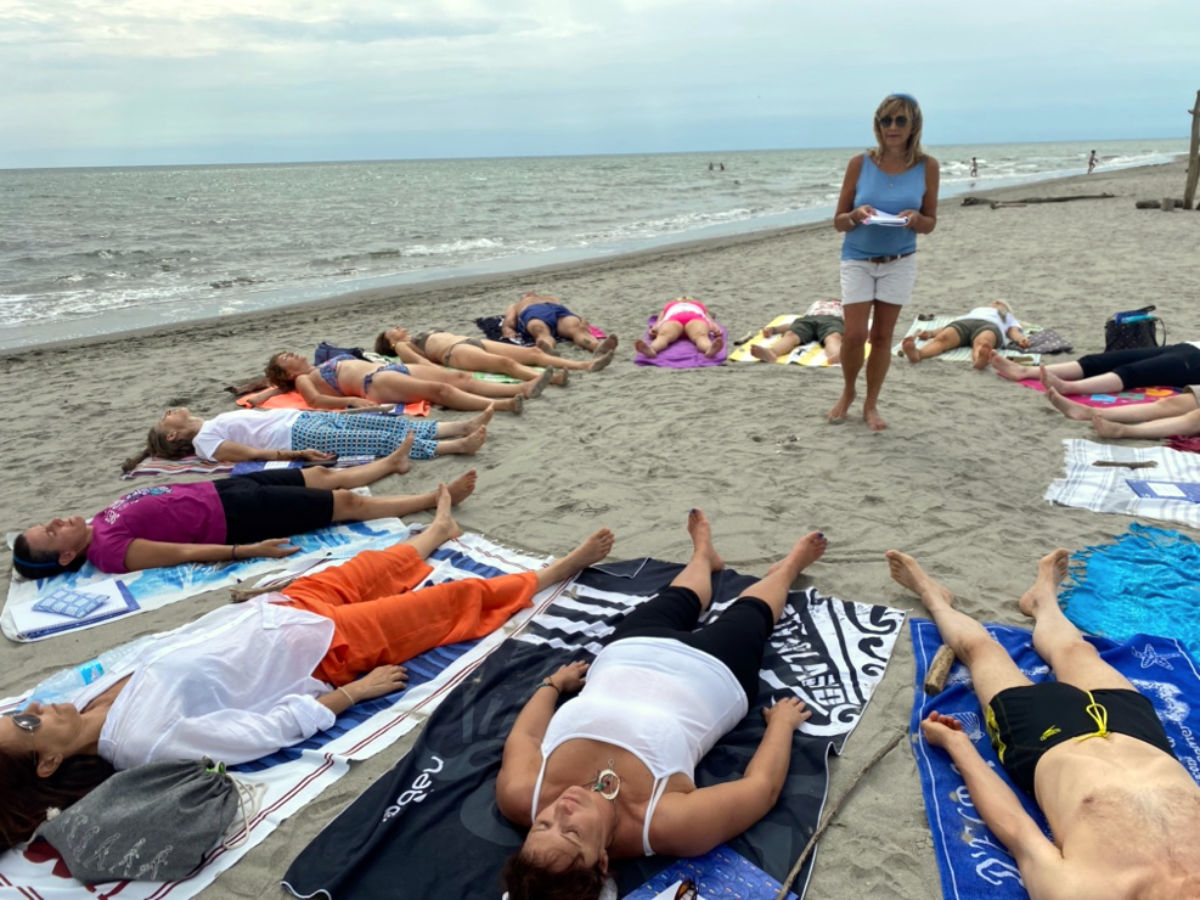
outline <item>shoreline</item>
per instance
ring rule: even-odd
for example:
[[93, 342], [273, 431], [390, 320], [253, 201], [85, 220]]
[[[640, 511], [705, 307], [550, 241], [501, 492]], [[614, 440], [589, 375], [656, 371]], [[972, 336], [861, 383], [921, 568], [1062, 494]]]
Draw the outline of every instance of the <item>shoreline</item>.
[[[1085, 423], [1068, 421], [1035, 392], [953, 361], [893, 362], [879, 406], [890, 427], [876, 435], [860, 421], [861, 401], [841, 426], [824, 420], [843, 386], [839, 370], [745, 364], [681, 371], [634, 366], [632, 343], [664, 301], [688, 291], [702, 299], [733, 336], [837, 293], [841, 236], [826, 223], [573, 267], [538, 276], [538, 283], [621, 340], [613, 364], [529, 401], [522, 416], [497, 415], [476, 458], [438, 457], [373, 486], [374, 493], [416, 493], [476, 467], [479, 488], [454, 514], [462, 528], [529, 552], [559, 555], [603, 525], [617, 533], [613, 560], [650, 556], [682, 563], [692, 547], [683, 523], [690, 507], [702, 507], [713, 523], [714, 542], [730, 569], [759, 575], [809, 530], [824, 531], [830, 547], [797, 583], [846, 600], [885, 605], [924, 617], [920, 602], [889, 579], [883, 553], [892, 547], [909, 552], [953, 592], [961, 610], [984, 621], [1025, 625], [1015, 601], [1029, 585], [1038, 559], [1055, 545], [1075, 549], [1110, 542], [1132, 519], [1055, 506], [1041, 500], [1048, 482], [1061, 476], [1064, 438], [1096, 438]], [[121, 481], [118, 464], [143, 444], [146, 431], [168, 406], [188, 406], [204, 417], [234, 408], [224, 385], [256, 374], [271, 352], [290, 345], [308, 350], [321, 339], [367, 345], [379, 329], [397, 323], [474, 332], [473, 317], [500, 311], [530, 284], [517, 274], [453, 285], [349, 297], [67, 346], [55, 345], [0, 356], [0, 368], [17, 389], [0, 395], [0, 413], [9, 452], [3, 528], [12, 531], [55, 515], [94, 512], [150, 479]], [[1134, 200], [1181, 194], [1186, 166], [1174, 163], [983, 192], [998, 199], [1033, 195], [1114, 193], [1115, 198], [997, 209], [944, 202], [935, 232], [919, 237], [919, 272], [913, 298], [896, 327], [902, 334], [918, 313], [960, 314], [991, 299], [1006, 299], [1021, 322], [1053, 328], [1075, 344], [1067, 359], [1103, 349], [1103, 320], [1115, 311], [1156, 303], [1173, 341], [1200, 337], [1199, 214], [1134, 209]], [[882, 682], [840, 757], [830, 760], [829, 804], [854, 788], [819, 845], [807, 895], [817, 900], [936, 897], [939, 878], [911, 744], [905, 740], [856, 780], [875, 752], [909, 724], [915, 687], [911, 642], [901, 634]], [[411, 737], [351, 770], [199, 895], [210, 898], [285, 897], [277, 883], [296, 854], [343, 808], [382, 776], [412, 743]], [[95, 628], [31, 644], [4, 644], [0, 691], [13, 696], [65, 665], [77, 665], [126, 640], [178, 626], [229, 601], [218, 591]], [[433, 418], [453, 422], [469, 414], [439, 411]]]
[[[458, 289], [468, 290], [495, 283], [525, 283], [546, 278], [572, 276], [597, 268], [625, 265], [733, 246], [774, 240], [831, 228], [831, 215], [824, 218], [823, 207], [814, 207], [812, 212], [823, 216], [820, 220], [801, 224], [753, 229], [736, 233], [671, 241], [644, 248], [553, 263], [536, 264], [515, 269], [499, 268], [472, 274], [455, 275], [340, 291], [241, 312], [203, 316], [174, 323], [157, 323], [95, 334], [0, 348], [0, 358], [17, 356], [29, 352], [90, 347], [137, 337], [150, 337], [182, 331], [266, 320], [278, 315], [318, 307], [339, 309], [391, 299], [401, 302], [427, 293]], [[940, 206], [944, 209], [946, 201], [981, 193], [1001, 199], [1034, 186], [1052, 186], [1098, 175], [1086, 176], [1081, 174], [1038, 179], [992, 188], [968, 188], [942, 197]], [[1102, 173], [1102, 177], [1114, 177], [1129, 173], [1147, 172], [1178, 165], [1181, 159], [1169, 162], [1117, 169]], [[499, 258], [463, 267], [503, 263], [505, 259]], [[419, 278], [421, 270], [396, 274]]]

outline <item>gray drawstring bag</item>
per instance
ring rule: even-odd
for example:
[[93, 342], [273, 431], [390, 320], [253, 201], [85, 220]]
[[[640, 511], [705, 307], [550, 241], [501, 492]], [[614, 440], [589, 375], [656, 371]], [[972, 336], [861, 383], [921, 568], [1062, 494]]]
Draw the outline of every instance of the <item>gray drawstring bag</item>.
[[237, 783], [225, 771], [224, 765], [205, 760], [154, 762], [116, 773], [80, 800], [43, 824], [37, 834], [59, 852], [73, 877], [86, 884], [120, 880], [172, 881], [186, 877], [199, 865], [206, 853], [218, 844], [238, 813], [240, 799]]

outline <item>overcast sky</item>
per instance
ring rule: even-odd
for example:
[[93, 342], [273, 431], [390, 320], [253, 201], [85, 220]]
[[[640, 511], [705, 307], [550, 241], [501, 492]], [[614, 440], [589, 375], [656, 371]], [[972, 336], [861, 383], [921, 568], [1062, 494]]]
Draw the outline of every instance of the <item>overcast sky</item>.
[[884, 94], [911, 91], [923, 104], [926, 144], [1187, 137], [1200, 73], [1200, 0], [1006, 0], [998, 3], [847, 0], [330, 0], [0, 0], [0, 167], [451, 157], [857, 146], [869, 138], [870, 115]]

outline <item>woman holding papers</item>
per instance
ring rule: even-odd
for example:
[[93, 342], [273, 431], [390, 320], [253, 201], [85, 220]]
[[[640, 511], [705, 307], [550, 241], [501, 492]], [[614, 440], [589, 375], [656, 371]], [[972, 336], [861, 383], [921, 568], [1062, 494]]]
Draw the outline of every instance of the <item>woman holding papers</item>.
[[846, 172], [834, 220], [835, 229], [845, 233], [841, 263], [841, 281], [845, 328], [841, 358], [844, 381], [843, 393], [828, 415], [830, 422], [843, 422], [856, 396], [856, 381], [863, 364], [866, 340], [884, 351], [873, 353], [866, 364], [866, 394], [862, 416], [873, 432], [887, 428], [877, 409], [878, 398], [890, 364], [890, 348], [900, 308], [910, 300], [916, 274], [916, 234], [933, 232], [936, 223], [939, 177], [938, 163], [921, 149], [922, 113], [916, 100], [908, 94], [892, 94], [884, 98], [874, 115], [874, 132], [878, 146], [852, 158]]

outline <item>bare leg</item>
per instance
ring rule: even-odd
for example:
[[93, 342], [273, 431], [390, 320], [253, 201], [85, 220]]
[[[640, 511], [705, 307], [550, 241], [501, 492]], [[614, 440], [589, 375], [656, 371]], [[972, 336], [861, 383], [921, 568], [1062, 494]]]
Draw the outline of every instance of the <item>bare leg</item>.
[[778, 361], [778, 357], [791, 353], [800, 343], [799, 336], [789, 330], [768, 344], [757, 344], [750, 347], [751, 354], [760, 360], [773, 363]]
[[[435, 508], [438, 502], [439, 490], [416, 495], [402, 495], [375, 497], [365, 497], [347, 490], [333, 490], [334, 505], [332, 521], [364, 521], [381, 518], [398, 517]], [[452, 503], [456, 505], [468, 497], [475, 488], [477, 474], [474, 468], [447, 485]]]
[[590, 352], [596, 350], [600, 342], [591, 333], [587, 322], [576, 316], [568, 316], [558, 319], [557, 328], [561, 337], [571, 341], [581, 348]]
[[549, 353], [554, 350], [556, 343], [555, 339], [550, 330], [549, 326], [544, 321], [537, 319], [529, 319], [525, 328], [534, 340], [536, 346], [544, 352]]
[[842, 335], [835, 333], [826, 338], [824, 344], [827, 362], [831, 365], [840, 363], [842, 343]]
[[891, 363], [891, 343], [893, 339], [894, 328], [902, 306], [875, 300], [869, 339], [873, 349], [866, 362], [866, 395], [864, 399], [863, 414], [864, 420], [872, 431], [880, 431], [888, 427], [877, 411], [878, 398]]
[[1019, 608], [1026, 615], [1035, 619], [1033, 641], [1038, 654], [1050, 664], [1059, 680], [1084, 690], [1105, 689], [1134, 689], [1129, 681], [1101, 658], [1095, 648], [1086, 642], [1079, 631], [1064, 615], [1058, 603], [1058, 588], [1068, 572], [1069, 553], [1060, 547], [1041, 559], [1034, 585], [1018, 600]]
[[493, 355], [506, 357], [524, 366], [554, 367], [559, 369], [568, 370], [588, 371], [603, 367], [598, 359], [586, 360], [572, 360], [546, 352], [538, 347], [524, 347], [491, 340], [483, 340], [485, 351]]
[[650, 344], [639, 338], [635, 343], [635, 349], [644, 355], [653, 358], [682, 335], [684, 330], [682, 325], [676, 321], [669, 321], [656, 328], [656, 332]]
[[855, 303], [847, 305], [843, 301], [843, 310], [845, 325], [841, 355], [843, 383], [843, 392], [826, 418], [832, 423], [841, 423], [846, 419], [850, 407], [856, 397], [856, 382], [863, 365], [865, 346], [868, 334], [868, 324], [872, 303]]
[[891, 577], [919, 597], [935, 624], [943, 641], [970, 670], [974, 688], [981, 705], [986, 708], [995, 694], [1004, 689], [1031, 683], [1002, 648], [978, 622], [953, 607], [953, 596], [949, 590], [931, 578], [913, 557], [895, 550], [886, 552]]
[[436, 443], [435, 450], [435, 456], [453, 455], [474, 455], [482, 446], [486, 440], [487, 434], [487, 427], [481, 425], [474, 431], [462, 437], [441, 440]]
[[452, 498], [448, 486], [442, 483], [436, 491], [436, 509], [433, 521], [421, 532], [405, 542], [414, 548], [424, 560], [435, 550], [444, 543], [461, 535], [462, 531], [451, 515]]
[[703, 320], [694, 319], [686, 323], [684, 327], [684, 332], [688, 338], [706, 358], [712, 358], [720, 349], [723, 344], [723, 335], [719, 330], [714, 338], [711, 334], [709, 323]]
[[[1083, 410], [1084, 416], [1078, 416], [1064, 410], [1069, 417], [1090, 421], [1097, 416], [1110, 421], [1128, 424], [1151, 422], [1157, 420], [1173, 419], [1180, 422], [1197, 420], [1190, 415], [1200, 410], [1200, 406], [1194, 393], [1188, 391], [1148, 403], [1140, 403], [1108, 408], [1089, 408], [1061, 398], [1062, 403], [1076, 410]], [[1186, 434], [1195, 432], [1183, 431], [1172, 431], [1168, 434]], [[1060, 409], [1059, 403], [1051, 396], [1051, 402]], [[1196, 423], [1192, 428], [1200, 428], [1200, 422]], [[1055, 392], [1047, 391], [1048, 396]]]
[[523, 381], [530, 381], [539, 377], [540, 372], [521, 363], [503, 354], [496, 354], [469, 344], [456, 345], [451, 351], [446, 363], [457, 368], [471, 371], [501, 374]]
[[614, 536], [608, 528], [602, 528], [593, 534], [571, 552], [537, 572], [537, 586], [539, 590], [566, 579], [607, 557], [611, 551], [614, 543]]
[[916, 345], [916, 337], [907, 335], [901, 342], [901, 350], [909, 361], [914, 364], [926, 359], [932, 358], [959, 346], [959, 335], [955, 329], [947, 327], [942, 329], [930, 340], [918, 349]]
[[724, 562], [713, 546], [710, 523], [705, 514], [699, 509], [692, 509], [688, 514], [687, 527], [693, 542], [693, 553], [684, 569], [670, 582], [670, 586], [687, 588], [696, 594], [701, 604], [701, 614], [707, 609], [712, 599], [711, 577], [713, 572], [724, 568]]
[[1067, 418], [1076, 421], [1090, 421], [1097, 411], [1065, 398], [1058, 390], [1052, 387], [1047, 389], [1046, 394], [1047, 400]]
[[1183, 415], [1135, 424], [1122, 424], [1110, 418], [1104, 418], [1098, 415], [1094, 416], [1092, 422], [1094, 428], [1100, 436], [1112, 439], [1156, 439], [1177, 436], [1188, 436], [1200, 433], [1200, 409]]
[[749, 596], [764, 600], [772, 610], [774, 620], [778, 621], [786, 604], [788, 591], [799, 576], [809, 565], [821, 557], [827, 548], [827, 540], [822, 532], [810, 532], [796, 542], [786, 556], [772, 565], [762, 579], [751, 585], [742, 592], [741, 596]]
[[597, 355], [601, 355], [613, 353], [618, 345], [618, 337], [614, 334], [610, 334], [605, 337], [597, 346], [593, 352]]
[[978, 371], [987, 367], [991, 354], [996, 348], [996, 335], [989, 330], [981, 333], [974, 341], [972, 347], [972, 368]]
[[436, 432], [436, 438], [440, 440], [448, 438], [464, 437], [474, 432], [491, 421], [495, 411], [493, 404], [489, 404], [487, 408], [479, 414], [468, 419], [456, 422], [439, 422]]
[[[1016, 381], [1040, 378], [1039, 367], [1019, 364], [1005, 357], [997, 351], [993, 351], [989, 359], [989, 363], [998, 374], [1007, 379]], [[1082, 378], [1082, 368], [1075, 362], [1055, 364], [1045, 367], [1048, 372], [1062, 379], [1070, 381]]]
[[387, 456], [375, 459], [363, 465], [336, 469], [325, 467], [309, 467], [301, 470], [305, 486], [330, 490], [354, 488], [371, 484], [389, 475], [408, 473], [411, 464], [408, 458], [416, 435], [410, 430], [395, 451]]
[[[426, 400], [452, 409], [480, 411], [493, 407], [499, 411], [520, 412], [522, 396], [504, 397], [491, 402], [485, 397], [461, 390], [441, 380], [427, 381], [396, 372], [380, 372], [374, 376], [367, 398], [380, 403], [405, 403], [417, 400]], [[507, 385], [507, 387], [527, 391], [526, 385]]]
[[1039, 376], [1042, 383], [1048, 390], [1053, 387], [1061, 394], [1083, 394], [1119, 392], [1125, 388], [1119, 375], [1111, 372], [1077, 380], [1066, 380], [1052, 370], [1057, 367], [1041, 365], [1039, 369]]

